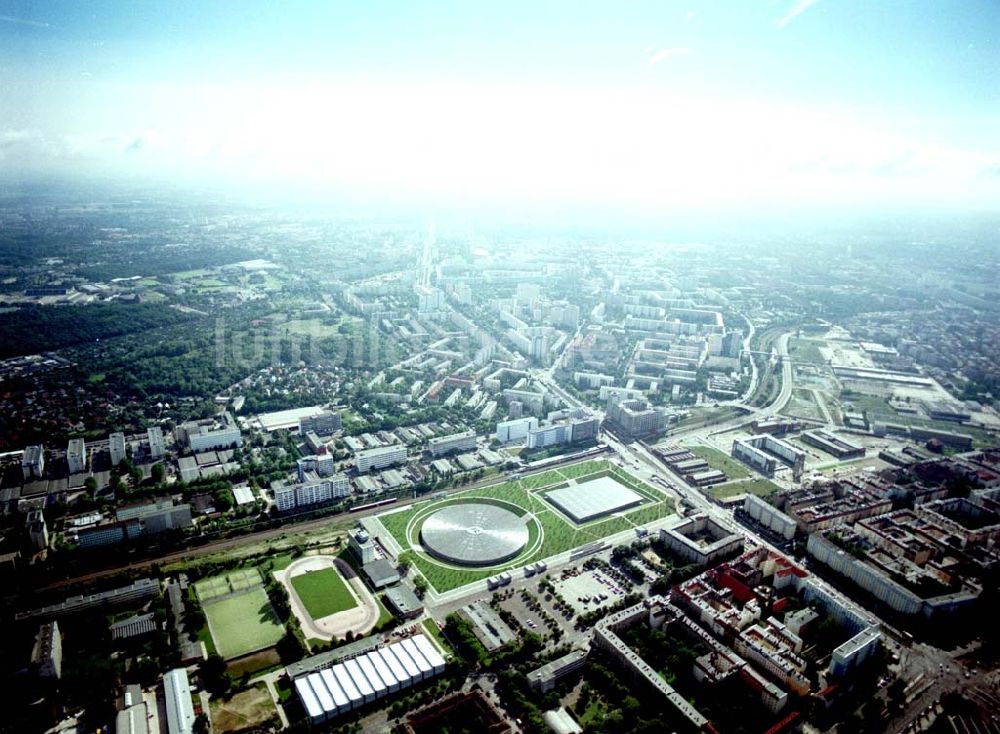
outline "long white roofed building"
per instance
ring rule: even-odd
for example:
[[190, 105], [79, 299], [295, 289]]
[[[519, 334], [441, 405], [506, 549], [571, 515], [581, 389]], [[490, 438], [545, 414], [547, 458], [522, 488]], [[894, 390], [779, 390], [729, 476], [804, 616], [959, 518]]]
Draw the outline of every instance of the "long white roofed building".
[[294, 681], [294, 688], [311, 723], [316, 724], [328, 721], [341, 714], [438, 675], [444, 671], [446, 662], [434, 644], [423, 633], [355, 656], [320, 670], [300, 675]]

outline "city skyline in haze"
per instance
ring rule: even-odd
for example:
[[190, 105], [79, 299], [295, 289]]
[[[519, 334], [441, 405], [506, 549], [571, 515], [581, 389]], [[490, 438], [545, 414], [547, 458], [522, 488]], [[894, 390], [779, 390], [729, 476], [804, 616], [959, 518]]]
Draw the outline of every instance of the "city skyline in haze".
[[601, 205], [651, 211], [674, 207], [713, 210], [781, 202], [786, 206], [882, 206], [896, 208], [995, 209], [1000, 197], [1000, 99], [997, 94], [999, 6], [994, 3], [872, 3], [830, 0], [767, 0], [757, 3], [498, 4], [426, 3], [147, 3], [0, 2], [0, 177], [9, 183], [52, 174], [275, 185], [429, 201]]

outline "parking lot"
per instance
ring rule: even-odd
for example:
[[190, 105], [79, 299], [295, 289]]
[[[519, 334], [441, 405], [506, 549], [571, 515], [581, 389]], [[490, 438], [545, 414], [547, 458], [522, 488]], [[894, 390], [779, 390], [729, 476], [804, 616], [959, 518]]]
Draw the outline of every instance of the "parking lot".
[[539, 627], [541, 620], [538, 613], [529, 609], [528, 603], [523, 600], [519, 591], [514, 593], [508, 598], [501, 602], [501, 607], [510, 612], [525, 631], [539, 631]]
[[[588, 612], [618, 602], [626, 593], [615, 580], [611, 579], [605, 572], [596, 569], [591, 571], [580, 571], [575, 575], [569, 575], [564, 579], [554, 579], [553, 584], [558, 592], [567, 603], [571, 605], [578, 614]], [[574, 569], [569, 573], [575, 573]]]

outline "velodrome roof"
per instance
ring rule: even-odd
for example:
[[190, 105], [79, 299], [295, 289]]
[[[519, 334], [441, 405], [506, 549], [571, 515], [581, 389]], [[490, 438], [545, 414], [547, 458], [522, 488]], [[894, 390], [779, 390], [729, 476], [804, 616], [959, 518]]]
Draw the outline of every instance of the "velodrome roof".
[[443, 507], [425, 520], [420, 532], [422, 543], [432, 555], [454, 563], [466, 565], [488, 565], [501, 562], [517, 555], [529, 540], [528, 528], [523, 519], [513, 512], [502, 507], [484, 502], [467, 502]]

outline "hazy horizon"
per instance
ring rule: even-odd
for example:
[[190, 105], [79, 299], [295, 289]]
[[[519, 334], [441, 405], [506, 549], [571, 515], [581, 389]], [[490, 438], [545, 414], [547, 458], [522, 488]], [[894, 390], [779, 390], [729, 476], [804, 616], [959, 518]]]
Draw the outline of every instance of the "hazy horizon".
[[872, 3], [825, 0], [771, 0], [757, 4], [633, 3], [623, 8], [558, 3], [470, 7], [459, 3], [397, 4], [298, 3], [274, 8], [262, 3], [174, 3], [137, 8], [116, 3], [0, 2], [0, 67], [9, 83], [0, 86], [0, 178], [8, 182], [63, 178], [173, 182], [278, 194], [451, 209], [606, 212], [659, 216], [671, 211], [712, 212], [882, 210], [995, 211], [1000, 200], [1000, 100], [995, 90], [1000, 54], [991, 33], [1000, 21], [996, 3]]

